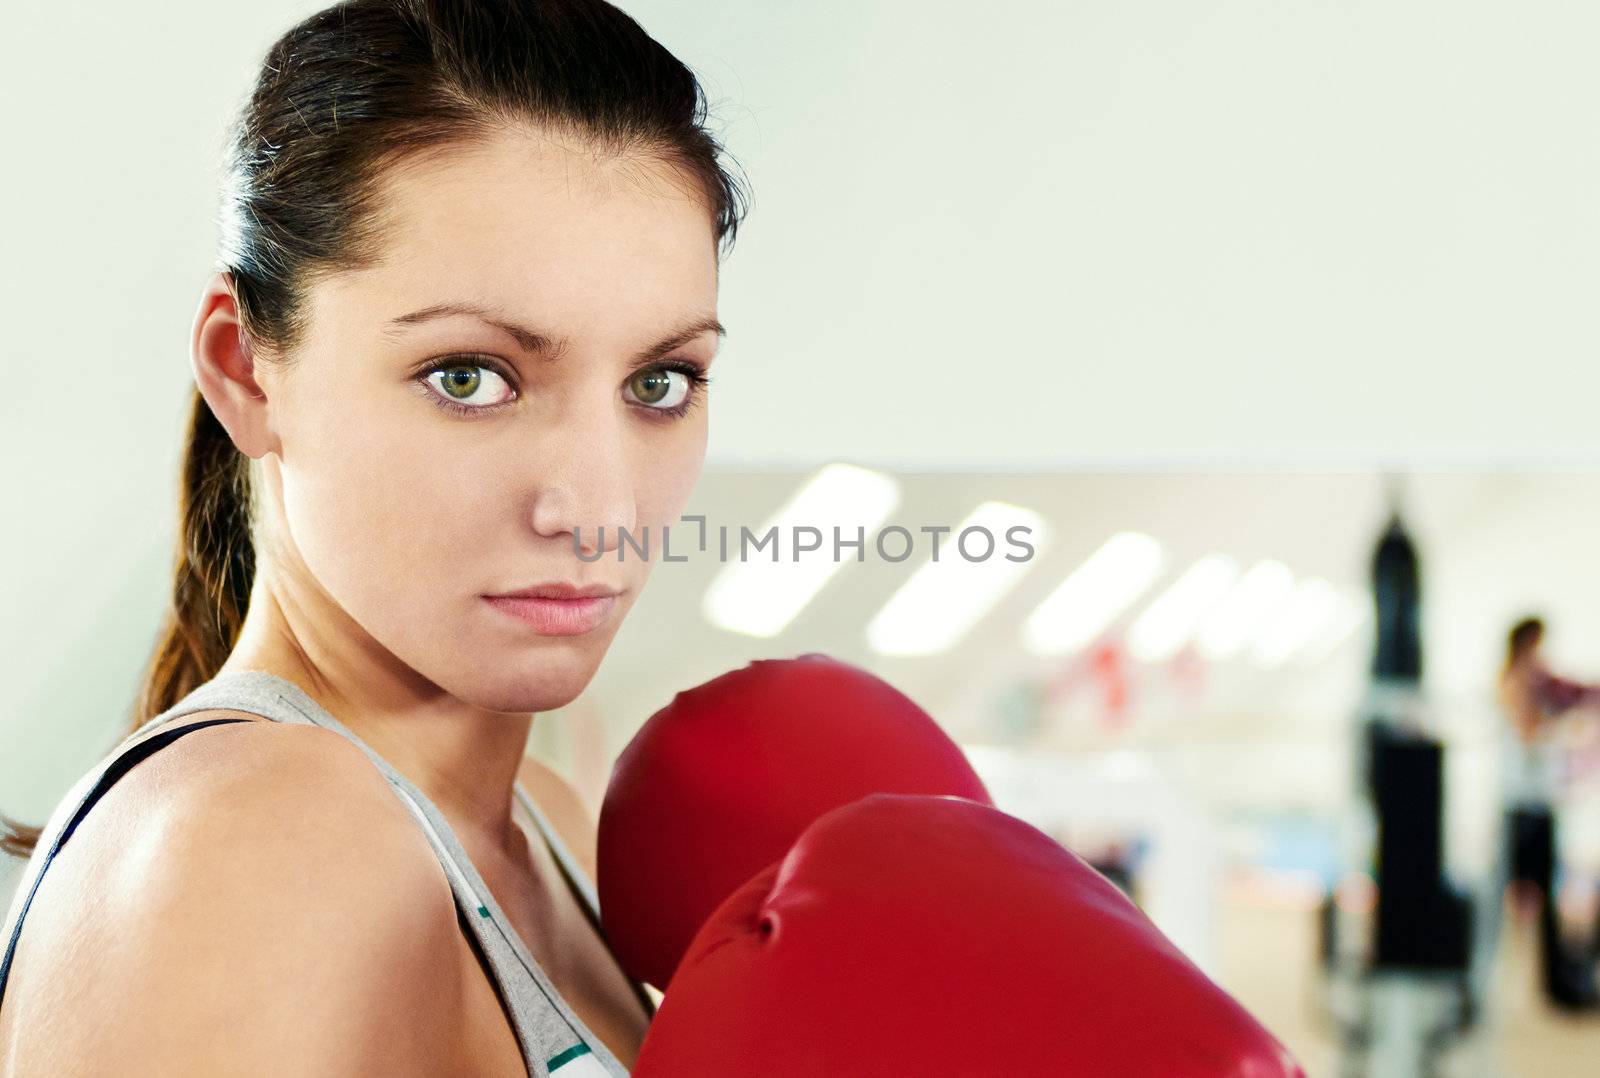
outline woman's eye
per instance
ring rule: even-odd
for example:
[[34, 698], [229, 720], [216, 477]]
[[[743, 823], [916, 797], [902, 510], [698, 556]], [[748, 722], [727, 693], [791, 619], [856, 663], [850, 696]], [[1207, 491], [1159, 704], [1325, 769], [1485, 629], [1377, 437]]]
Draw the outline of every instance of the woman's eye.
[[[425, 381], [439, 389], [438, 395], [453, 404], [464, 406], [470, 409], [487, 408], [505, 402], [509, 396], [493, 396], [492, 387], [496, 382], [507, 389], [511, 388], [500, 374], [485, 366], [474, 364], [455, 363], [438, 367], [427, 373]], [[491, 388], [487, 398], [483, 395], [486, 386]]]
[[670, 411], [683, 404], [693, 387], [691, 378], [682, 371], [663, 368], [651, 368], [638, 372], [628, 380], [627, 387], [633, 399], [654, 409]]

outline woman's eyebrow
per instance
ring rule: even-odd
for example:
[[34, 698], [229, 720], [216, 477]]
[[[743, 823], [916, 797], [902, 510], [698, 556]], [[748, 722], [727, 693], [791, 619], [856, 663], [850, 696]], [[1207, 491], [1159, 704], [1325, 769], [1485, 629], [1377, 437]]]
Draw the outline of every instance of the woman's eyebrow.
[[[525, 351], [553, 362], [567, 352], [570, 342], [564, 339], [558, 341], [548, 334], [505, 318], [500, 312], [474, 304], [464, 303], [440, 303], [390, 319], [384, 335], [393, 337], [392, 329], [403, 328], [439, 318], [462, 314], [474, 317], [505, 332]], [[727, 335], [724, 327], [714, 316], [703, 316], [692, 320], [634, 356], [634, 362], [649, 362], [707, 331], [714, 331], [720, 339]]]

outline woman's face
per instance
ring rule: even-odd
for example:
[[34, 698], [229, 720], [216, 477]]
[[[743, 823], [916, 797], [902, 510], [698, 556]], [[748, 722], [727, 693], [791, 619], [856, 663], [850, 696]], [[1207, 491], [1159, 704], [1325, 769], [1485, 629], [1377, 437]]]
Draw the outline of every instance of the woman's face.
[[[652, 567], [618, 539], [625, 528], [658, 559], [662, 528], [675, 522], [700, 472], [708, 434], [704, 389], [677, 367], [705, 371], [717, 351], [717, 268], [709, 209], [660, 165], [601, 160], [586, 147], [530, 131], [407, 164], [386, 179], [386, 219], [393, 239], [379, 265], [317, 281], [308, 296], [309, 331], [287, 367], [257, 366], [281, 453], [264, 459], [288, 577], [304, 577], [305, 603], [323, 602], [361, 646], [385, 651], [454, 697], [499, 712], [532, 712], [562, 706], [584, 689]], [[619, 593], [594, 629], [566, 635], [543, 634], [482, 597], [551, 582], [604, 586]]]

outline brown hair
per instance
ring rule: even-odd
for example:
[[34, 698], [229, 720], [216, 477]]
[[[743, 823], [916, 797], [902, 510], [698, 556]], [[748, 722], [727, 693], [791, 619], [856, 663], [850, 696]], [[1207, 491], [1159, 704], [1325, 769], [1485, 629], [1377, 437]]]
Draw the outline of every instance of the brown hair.
[[[712, 216], [718, 259], [730, 248], [749, 203], [744, 185], [723, 166], [724, 148], [705, 126], [708, 104], [696, 76], [625, 13], [603, 0], [346, 0], [302, 20], [271, 45], [232, 132], [221, 207], [221, 251], [216, 267], [229, 275], [244, 335], [279, 357], [289, 353], [305, 332], [307, 287], [312, 277], [369, 265], [379, 257], [387, 236], [378, 190], [383, 171], [405, 158], [443, 151], [519, 125], [536, 125], [583, 139], [605, 153], [669, 167], [703, 198]], [[254, 578], [250, 467], [196, 388], [191, 397], [183, 466], [173, 595], [129, 719], [129, 730], [138, 727], [214, 676], [232, 649], [245, 616]], [[0, 816], [0, 849], [21, 857], [31, 853], [40, 831]]]
[[1520, 619], [1512, 626], [1507, 635], [1507, 648], [1505, 666], [1507, 669], [1530, 648], [1539, 642], [1546, 626], [1539, 616], [1528, 616]]

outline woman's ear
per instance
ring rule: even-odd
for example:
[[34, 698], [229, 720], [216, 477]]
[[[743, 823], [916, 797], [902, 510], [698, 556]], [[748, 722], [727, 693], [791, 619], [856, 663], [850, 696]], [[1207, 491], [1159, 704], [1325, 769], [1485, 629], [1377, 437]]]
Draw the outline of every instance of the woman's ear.
[[270, 428], [267, 397], [256, 378], [256, 368], [250, 343], [243, 330], [229, 273], [218, 271], [207, 281], [192, 330], [191, 358], [196, 384], [216, 418], [227, 431], [235, 446], [249, 458], [257, 459], [277, 449], [277, 441]]

